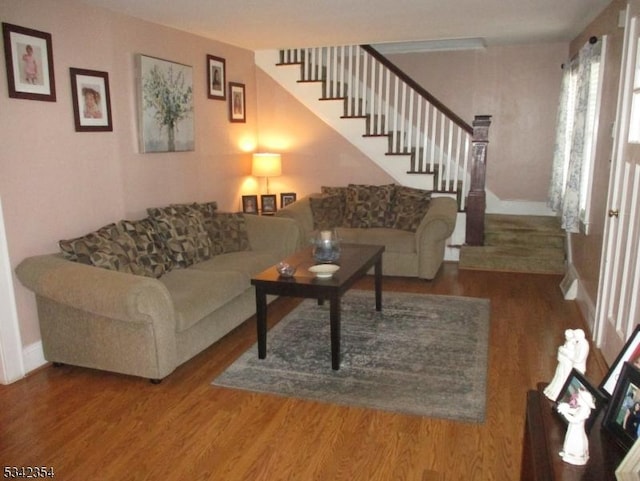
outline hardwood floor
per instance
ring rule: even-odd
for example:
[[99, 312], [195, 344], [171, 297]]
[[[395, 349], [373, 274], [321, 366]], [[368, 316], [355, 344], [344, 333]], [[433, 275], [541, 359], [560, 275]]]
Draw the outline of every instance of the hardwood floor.
[[[576, 304], [563, 300], [559, 287], [561, 276], [469, 271], [458, 270], [456, 264], [447, 264], [433, 282], [401, 278], [385, 278], [383, 289], [486, 298], [491, 299], [491, 326], [487, 413], [484, 424], [470, 424], [333, 405], [213, 387], [210, 382], [255, 341], [255, 317], [247, 321], [224, 339], [178, 369], [157, 386], [147, 380], [74, 367], [45, 367], [15, 384], [0, 387], [0, 459], [3, 466], [53, 466], [57, 480], [158, 480], [275, 481], [279, 480], [366, 481], [518, 480], [519, 476], [526, 392], [541, 381], [550, 381], [555, 369], [557, 348], [563, 341], [565, 328], [585, 328]], [[598, 385], [607, 369], [599, 353], [592, 346], [586, 377]], [[280, 298], [269, 307], [271, 325], [296, 306], [300, 300]], [[373, 289], [372, 278], [367, 277], [356, 287]]]

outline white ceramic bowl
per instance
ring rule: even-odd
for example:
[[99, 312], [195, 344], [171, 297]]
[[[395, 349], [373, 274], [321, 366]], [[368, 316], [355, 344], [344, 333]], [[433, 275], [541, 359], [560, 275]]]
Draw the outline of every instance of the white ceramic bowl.
[[318, 278], [328, 278], [332, 277], [334, 273], [338, 271], [340, 267], [334, 264], [320, 264], [310, 267], [308, 270], [314, 274]]

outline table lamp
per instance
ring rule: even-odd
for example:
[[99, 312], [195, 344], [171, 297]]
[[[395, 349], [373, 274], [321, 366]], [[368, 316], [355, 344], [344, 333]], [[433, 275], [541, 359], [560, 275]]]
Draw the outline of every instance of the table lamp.
[[269, 177], [277, 176], [281, 175], [281, 155], [277, 153], [253, 153], [252, 170], [252, 175], [256, 177], [266, 177], [266, 193], [269, 194]]

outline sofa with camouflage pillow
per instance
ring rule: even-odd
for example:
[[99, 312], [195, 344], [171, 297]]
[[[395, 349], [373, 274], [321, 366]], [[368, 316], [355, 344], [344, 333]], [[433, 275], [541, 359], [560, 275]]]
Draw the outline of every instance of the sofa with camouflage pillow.
[[176, 205], [147, 209], [148, 217], [138, 220], [124, 220], [109, 224], [81, 237], [59, 241], [61, 253], [35, 256], [23, 260], [15, 269], [19, 280], [36, 295], [44, 357], [50, 362], [88, 367], [159, 380], [165, 377], [177, 367], [208, 347], [255, 313], [255, 294], [249, 278], [276, 263], [299, 247], [299, 231], [294, 221], [282, 218], [217, 212], [215, 202]]
[[457, 214], [457, 203], [455, 199], [444, 196], [435, 196], [429, 191], [391, 184], [383, 185], [365, 185], [351, 184], [347, 186], [321, 188], [321, 192], [308, 195], [278, 211], [276, 216], [294, 219], [298, 224], [302, 240], [312, 239], [318, 230], [335, 230], [341, 242], [384, 245], [383, 264], [383, 274], [434, 279], [444, 259], [446, 241], [454, 231]]

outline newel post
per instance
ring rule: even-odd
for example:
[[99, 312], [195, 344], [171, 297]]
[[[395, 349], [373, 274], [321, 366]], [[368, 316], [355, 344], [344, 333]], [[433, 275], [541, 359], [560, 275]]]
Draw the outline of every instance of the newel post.
[[473, 131], [471, 165], [470, 173], [471, 177], [470, 188], [466, 205], [466, 245], [473, 246], [479, 246], [484, 244], [484, 220], [486, 205], [486, 196], [485, 189], [486, 169], [489, 127], [491, 123], [491, 115], [480, 115], [475, 117], [473, 124]]

